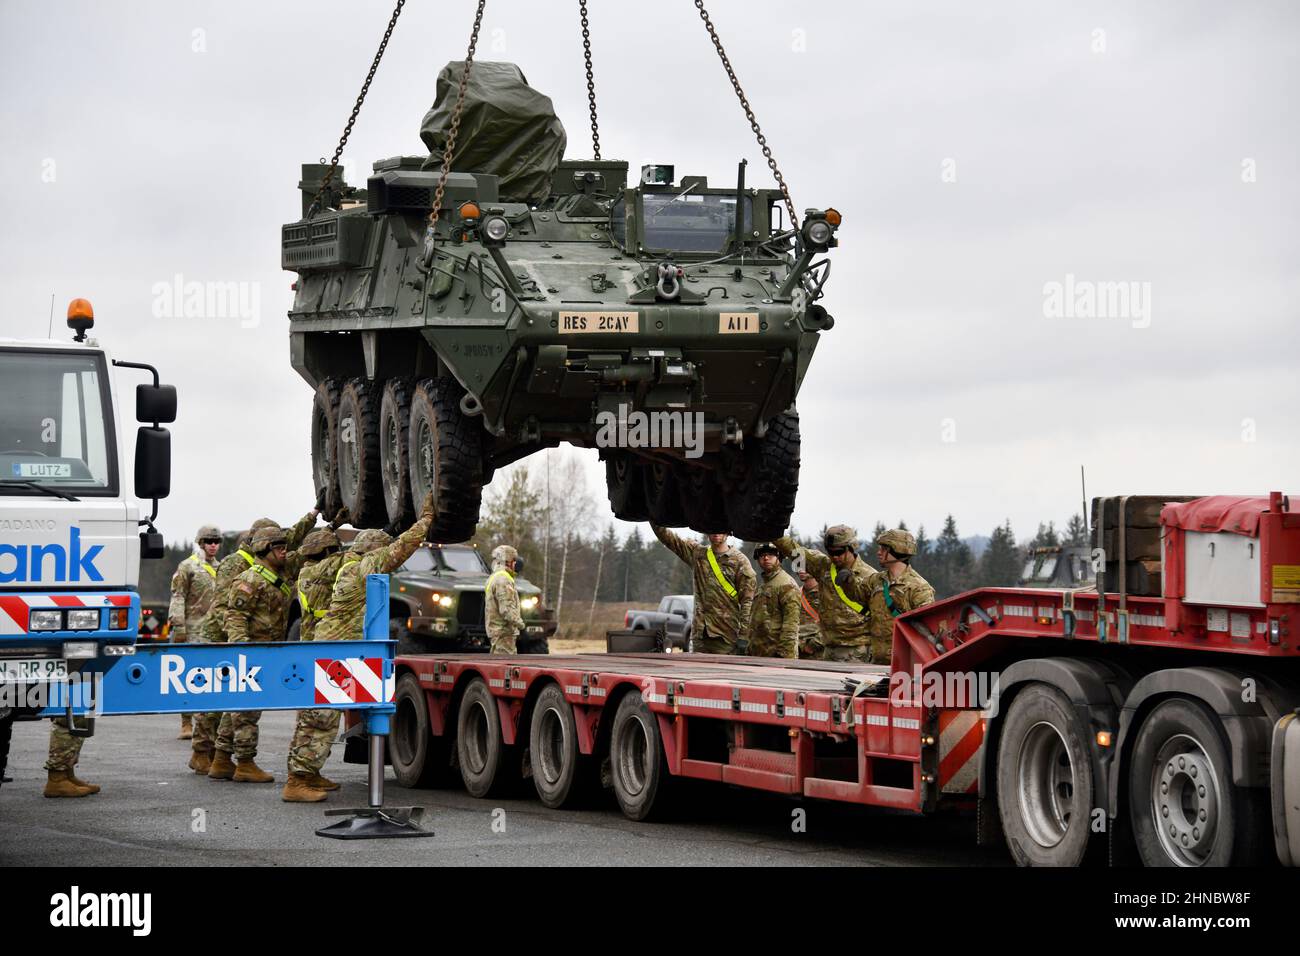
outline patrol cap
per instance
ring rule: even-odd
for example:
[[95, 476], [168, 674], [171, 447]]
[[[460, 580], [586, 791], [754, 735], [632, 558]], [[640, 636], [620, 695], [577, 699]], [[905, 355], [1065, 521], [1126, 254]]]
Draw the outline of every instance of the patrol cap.
[[265, 554], [277, 546], [287, 544], [287, 534], [285, 530], [277, 526], [264, 526], [255, 532], [252, 539], [252, 549], [257, 555]]
[[914, 557], [917, 551], [916, 540], [911, 533], [903, 529], [892, 529], [886, 531], [879, 536], [876, 542], [878, 546], [887, 548], [900, 558]]
[[834, 525], [826, 529], [823, 542], [827, 550], [846, 548], [857, 551], [859, 543], [856, 533], [852, 528], [846, 525]]
[[219, 542], [222, 536], [219, 528], [214, 525], [202, 525], [197, 532], [195, 538], [196, 542], [201, 542], [214, 539]]
[[334, 531], [328, 528], [315, 529], [307, 535], [300, 547], [301, 552], [308, 557], [314, 557], [319, 555], [331, 548], [338, 548], [339, 540]]
[[381, 529], [367, 529], [358, 533], [351, 546], [351, 552], [359, 554], [364, 554], [386, 546], [393, 541], [392, 537], [386, 532]]
[[756, 560], [764, 554], [771, 554], [780, 557], [780, 551], [774, 543], [770, 542], [763, 542], [756, 545], [753, 553]]

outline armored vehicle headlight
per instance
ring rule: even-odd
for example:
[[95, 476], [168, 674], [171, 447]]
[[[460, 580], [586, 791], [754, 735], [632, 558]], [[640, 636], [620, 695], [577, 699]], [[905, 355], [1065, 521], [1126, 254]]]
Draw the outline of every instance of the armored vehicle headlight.
[[99, 610], [95, 608], [82, 608], [80, 609], [70, 609], [67, 613], [67, 626], [69, 630], [96, 630], [99, 626]]
[[482, 230], [486, 238], [494, 242], [503, 242], [509, 234], [509, 224], [505, 217], [493, 215], [487, 218], [483, 223]]
[[805, 237], [810, 244], [817, 246], [825, 246], [830, 242], [834, 229], [828, 221], [819, 219], [808, 222], [804, 230]]

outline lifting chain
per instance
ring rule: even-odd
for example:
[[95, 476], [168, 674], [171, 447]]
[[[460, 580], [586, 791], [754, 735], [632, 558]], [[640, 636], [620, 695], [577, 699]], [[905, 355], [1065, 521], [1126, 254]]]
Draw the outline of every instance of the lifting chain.
[[702, 19], [747, 117], [765, 158], [780, 188], [792, 228], [798, 229], [798, 221], [786, 182], [780, 171], [743, 90], [704, 5], [702, 0], [694, 0], [694, 4]]
[[432, 254], [432, 245], [444, 196], [446, 182], [453, 158], [454, 149], [459, 129], [467, 85], [471, 70], [484, 12], [486, 0], [478, 0], [476, 12], [455, 103], [453, 109], [444, 150], [444, 154], [428, 220], [429, 254]]
[[601, 158], [594, 78], [592, 62], [590, 34], [586, 0], [579, 0], [580, 13], [585, 63], [594, 159], [598, 162]]
[[398, 0], [376, 53], [339, 141], [331, 159], [329, 167], [310, 205], [307, 218], [311, 218], [318, 210], [321, 202], [336, 172], [342, 152], [346, 144], [385, 51], [406, 0]]

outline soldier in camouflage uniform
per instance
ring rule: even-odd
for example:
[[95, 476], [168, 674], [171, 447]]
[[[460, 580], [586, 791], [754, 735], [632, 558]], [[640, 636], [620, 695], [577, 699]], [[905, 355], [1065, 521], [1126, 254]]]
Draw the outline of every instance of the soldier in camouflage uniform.
[[485, 619], [491, 654], [513, 654], [517, 652], [517, 636], [523, 632], [525, 625], [522, 619], [518, 594], [514, 579], [522, 564], [516, 549], [508, 545], [500, 545], [491, 552], [492, 572], [485, 584]]
[[82, 781], [75, 774], [75, 766], [78, 762], [84, 738], [73, 736], [69, 731], [66, 717], [52, 718], [47, 762], [44, 766], [47, 771], [47, 780], [43, 796], [52, 798], [71, 797], [82, 797], [100, 792], [100, 786]]
[[[315, 629], [312, 639], [317, 641], [360, 640], [364, 635], [366, 580], [370, 574], [388, 574], [402, 565], [426, 538], [434, 516], [431, 493], [424, 500], [418, 520], [395, 541], [383, 530], [366, 530], [358, 534], [346, 559], [341, 561], [336, 572], [328, 611]], [[299, 712], [288, 756], [288, 777], [281, 798], [288, 802], [319, 802], [340, 785], [320, 775], [338, 731], [341, 713], [337, 710], [318, 708]]]
[[[221, 543], [221, 532], [215, 525], [200, 526], [196, 535], [193, 553], [181, 562], [171, 580], [171, 597], [168, 616], [171, 643], [183, 643], [188, 641], [190, 632], [197, 634], [204, 618], [212, 606], [215, 593], [217, 568], [215, 558]], [[182, 726], [177, 739], [191, 739], [192, 731], [191, 714], [181, 713]]]
[[[235, 552], [225, 558], [218, 567], [213, 605], [201, 626], [199, 633], [189, 635], [190, 641], [200, 643], [225, 643], [227, 639], [224, 623], [231, 587], [240, 574], [253, 566], [256, 560], [250, 549], [253, 535], [263, 528], [279, 528], [278, 523], [268, 517], [256, 520], [239, 541]], [[222, 716], [220, 712], [194, 714], [193, 727], [192, 756], [188, 767], [198, 774], [208, 774], [213, 756], [215, 739]], [[315, 523], [318, 512], [313, 510], [303, 517], [290, 531], [287, 537], [287, 545], [291, 552], [296, 550]]]
[[934, 601], [934, 588], [909, 565], [917, 550], [915, 539], [911, 533], [902, 529], [892, 529], [881, 534], [876, 543], [878, 560], [883, 570], [871, 574], [847, 588], [853, 598], [866, 605], [868, 613], [868, 627], [873, 664], [889, 664], [892, 658], [893, 618]]
[[695, 652], [731, 654], [740, 640], [747, 638], [756, 586], [756, 576], [748, 559], [738, 550], [727, 545], [729, 534], [709, 534], [706, 543], [688, 542], [667, 528], [651, 524], [651, 528], [658, 539], [683, 561], [692, 567], [695, 607], [692, 629], [692, 645]]
[[797, 659], [797, 639], [800, 613], [799, 586], [780, 566], [779, 551], [772, 542], [758, 544], [753, 552], [759, 565], [761, 578], [754, 601], [746, 654], [753, 656]]
[[308, 534], [299, 550], [305, 562], [297, 578], [297, 594], [301, 612], [300, 623], [300, 641], [312, 641], [316, 626], [327, 612], [334, 581], [343, 559], [343, 555], [337, 534], [330, 528], [316, 529]]
[[[225, 619], [225, 629], [230, 643], [279, 641], [284, 639], [289, 606], [293, 598], [293, 587], [282, 574], [287, 563], [286, 552], [287, 532], [277, 527], [261, 528], [254, 536], [251, 549], [258, 561], [238, 577], [232, 586]], [[209, 779], [259, 783], [271, 782], [274, 778], [255, 764], [259, 735], [260, 711], [224, 712], [218, 728], [215, 754], [208, 772]]]
[[797, 573], [802, 585], [799, 597], [800, 603], [800, 623], [798, 633], [800, 659], [809, 659], [822, 660], [824, 653], [824, 645], [822, 640], [820, 624], [820, 589], [816, 578], [803, 571]]
[[822, 596], [820, 611], [822, 637], [825, 647], [822, 659], [830, 661], [870, 663], [871, 652], [864, 605], [853, 596], [873, 569], [857, 555], [858, 540], [853, 529], [842, 524], [827, 528], [823, 541], [826, 552], [803, 548], [787, 535], [774, 542], [785, 558], [794, 558], [796, 570], [803, 570], [817, 578]]

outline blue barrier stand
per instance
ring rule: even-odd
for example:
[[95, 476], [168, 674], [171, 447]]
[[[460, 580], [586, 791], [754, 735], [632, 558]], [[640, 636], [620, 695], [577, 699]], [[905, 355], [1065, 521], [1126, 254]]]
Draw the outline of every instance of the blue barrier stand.
[[66, 683], [50, 688], [60, 698], [39, 712], [46, 717], [88, 718], [76, 730], [82, 736], [93, 733], [93, 717], [157, 713], [263, 711], [326, 708], [361, 712], [370, 736], [367, 808], [325, 811], [327, 816], [350, 815], [350, 819], [316, 830], [319, 836], [348, 839], [435, 835], [418, 827], [424, 807], [383, 807], [384, 750], [392, 713], [394, 643], [390, 640], [388, 619], [389, 585], [388, 575], [369, 575], [362, 641], [344, 641], [137, 645], [131, 654], [90, 658]]

